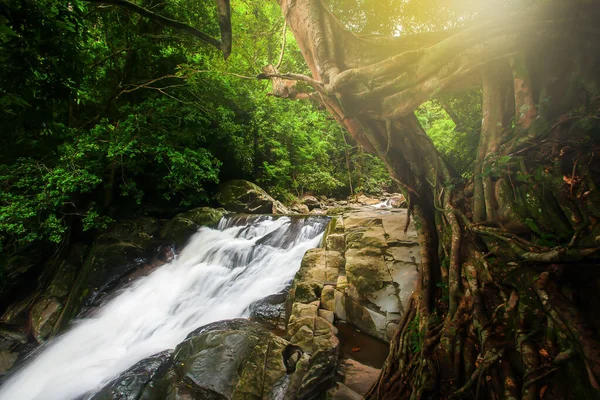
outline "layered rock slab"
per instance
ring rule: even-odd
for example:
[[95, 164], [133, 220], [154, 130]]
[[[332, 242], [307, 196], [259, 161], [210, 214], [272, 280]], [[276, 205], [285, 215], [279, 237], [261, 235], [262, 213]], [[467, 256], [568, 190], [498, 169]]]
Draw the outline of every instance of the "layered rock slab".
[[325, 233], [323, 240], [323, 248], [309, 250], [303, 259], [301, 268], [295, 278], [288, 302], [288, 316], [294, 301], [307, 304], [318, 300], [318, 308], [325, 311], [317, 311], [317, 315], [330, 320], [331, 316], [328, 312], [332, 312], [336, 320], [346, 321], [372, 336], [386, 341], [390, 340], [417, 284], [420, 257], [417, 232], [412, 222], [407, 225], [407, 211], [400, 209], [382, 211], [365, 209], [339, 215], [333, 218]]

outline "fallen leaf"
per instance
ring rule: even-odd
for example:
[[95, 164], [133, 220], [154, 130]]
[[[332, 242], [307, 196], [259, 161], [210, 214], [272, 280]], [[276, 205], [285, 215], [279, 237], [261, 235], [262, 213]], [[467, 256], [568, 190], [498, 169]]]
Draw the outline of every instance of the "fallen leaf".
[[543, 386], [540, 390], [540, 399], [542, 399], [548, 387], [547, 385], [545, 386]]
[[575, 184], [579, 182], [580, 178], [577, 176], [567, 177], [569, 176], [564, 175], [563, 177], [563, 181], [568, 184], [571, 185]]

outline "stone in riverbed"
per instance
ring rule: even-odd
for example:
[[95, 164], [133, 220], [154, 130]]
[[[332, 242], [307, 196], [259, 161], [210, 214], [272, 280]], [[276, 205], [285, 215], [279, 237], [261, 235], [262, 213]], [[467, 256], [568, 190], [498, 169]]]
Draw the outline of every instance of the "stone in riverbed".
[[310, 357], [298, 347], [290, 345], [286, 340], [273, 334], [260, 325], [243, 319], [236, 319], [210, 324], [191, 333], [175, 350], [171, 365], [166, 373], [156, 381], [149, 385], [140, 398], [147, 400], [180, 399], [279, 399], [308, 398], [307, 394], [314, 394], [322, 380], [327, 368], [332, 369], [331, 365], [324, 366], [324, 354]]
[[316, 197], [308, 195], [306, 195], [302, 197], [301, 202], [305, 205], [306, 205], [308, 209], [312, 211], [313, 209], [317, 208], [321, 208], [321, 204], [319, 200]]
[[102, 389], [89, 400], [136, 400], [141, 399], [144, 391], [148, 393], [152, 391], [152, 380], [165, 373], [170, 361], [173, 350], [167, 350], [142, 360], [121, 374], [114, 380]]
[[251, 182], [243, 180], [233, 180], [223, 183], [220, 187], [215, 197], [222, 206], [229, 211], [240, 213], [257, 214], [287, 214], [289, 212], [282, 204], [271, 197], [261, 188], [257, 185]]
[[293, 205], [292, 205], [290, 209], [293, 213], [294, 212], [301, 214], [309, 214], [310, 210], [309, 209], [305, 204], [297, 203]]

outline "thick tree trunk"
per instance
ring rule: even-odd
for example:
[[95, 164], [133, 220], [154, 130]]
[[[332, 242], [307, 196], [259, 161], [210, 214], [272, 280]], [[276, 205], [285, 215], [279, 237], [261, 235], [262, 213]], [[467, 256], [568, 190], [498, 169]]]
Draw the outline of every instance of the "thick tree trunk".
[[[384, 160], [393, 178], [405, 189], [420, 232], [422, 259], [420, 284], [401, 322], [380, 378], [367, 398], [489, 398], [494, 399], [599, 398], [600, 360], [600, 319], [597, 315], [600, 268], [600, 192], [596, 185], [600, 180], [599, 96], [598, 33], [595, 24], [599, 15], [598, 6], [584, 2], [561, 7], [549, 2], [518, 14], [480, 23], [458, 31], [388, 39], [363, 39], [345, 30], [319, 0], [279, 0], [283, 12], [312, 73], [312, 77], [272, 74], [270, 78], [304, 80], [316, 90], [307, 97], [320, 101], [357, 141]], [[483, 123], [473, 179], [466, 181], [455, 175], [439, 156], [412, 111], [429, 98], [475, 85], [483, 87]], [[285, 91], [273, 94], [290, 97]]]

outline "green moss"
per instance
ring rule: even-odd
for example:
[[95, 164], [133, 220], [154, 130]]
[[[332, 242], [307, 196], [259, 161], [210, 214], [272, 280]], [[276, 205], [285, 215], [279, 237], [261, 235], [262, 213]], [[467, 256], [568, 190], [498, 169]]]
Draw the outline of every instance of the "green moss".
[[321, 294], [322, 286], [320, 283], [313, 281], [309, 281], [305, 282], [300, 282], [296, 285], [294, 293], [294, 301], [304, 303], [309, 303], [319, 299]]

